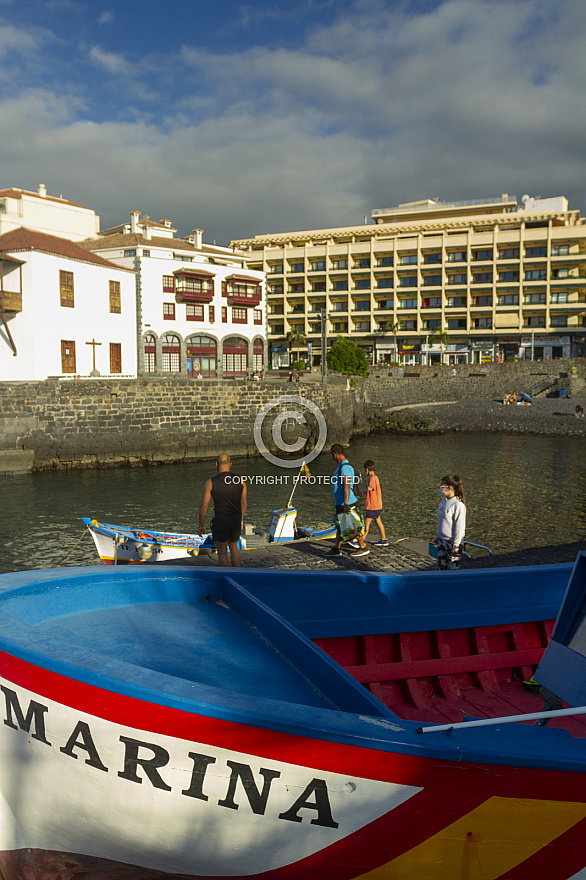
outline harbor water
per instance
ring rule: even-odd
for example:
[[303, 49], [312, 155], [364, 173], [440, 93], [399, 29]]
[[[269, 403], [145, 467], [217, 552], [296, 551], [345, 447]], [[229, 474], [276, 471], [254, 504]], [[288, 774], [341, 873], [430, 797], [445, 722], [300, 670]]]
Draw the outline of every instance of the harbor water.
[[[365, 459], [373, 458], [382, 485], [384, 506], [383, 519], [390, 535], [432, 538], [435, 534], [440, 478], [455, 471], [463, 478], [468, 509], [467, 537], [500, 553], [537, 546], [561, 544], [586, 539], [586, 473], [583, 438], [454, 433], [428, 437], [418, 436], [377, 435], [353, 441], [347, 454], [354, 465], [362, 469]], [[91, 565], [98, 561], [89, 533], [73, 548], [84, 533], [82, 515], [117, 524], [189, 532], [197, 530], [198, 512], [205, 480], [216, 472], [212, 462], [195, 463], [132, 469], [59, 471], [0, 477], [0, 572], [51, 567], [57, 565]], [[297, 471], [278, 467], [259, 457], [235, 461], [233, 470], [249, 479], [247, 521], [265, 529], [274, 509], [286, 506]], [[293, 501], [299, 512], [298, 524], [318, 526], [332, 521], [333, 504], [330, 479], [334, 469], [330, 454], [324, 452], [310, 464], [311, 478], [296, 488]]]

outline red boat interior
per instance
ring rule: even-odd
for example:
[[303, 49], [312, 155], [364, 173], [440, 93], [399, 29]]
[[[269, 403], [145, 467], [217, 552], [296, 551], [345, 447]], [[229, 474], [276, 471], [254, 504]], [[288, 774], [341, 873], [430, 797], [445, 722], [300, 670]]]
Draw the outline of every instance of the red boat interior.
[[[480, 718], [539, 712], [568, 706], [561, 700], [556, 707], [550, 703], [552, 695], [534, 685], [526, 686], [521, 683], [530, 681], [551, 636], [554, 620], [433, 631], [324, 638], [314, 638], [315, 643], [400, 718], [433, 723], [460, 722], [466, 715]], [[586, 718], [580, 716], [551, 719], [550, 727], [563, 728], [575, 737], [586, 737]]]

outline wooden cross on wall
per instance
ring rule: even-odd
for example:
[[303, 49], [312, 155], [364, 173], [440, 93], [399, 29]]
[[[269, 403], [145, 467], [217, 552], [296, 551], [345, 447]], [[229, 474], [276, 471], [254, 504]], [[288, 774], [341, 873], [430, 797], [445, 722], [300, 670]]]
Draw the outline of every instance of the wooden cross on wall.
[[91, 342], [87, 342], [84, 344], [92, 345], [93, 347], [93, 370], [96, 370], [96, 346], [103, 344], [100, 342], [96, 342], [94, 338], [93, 337]]

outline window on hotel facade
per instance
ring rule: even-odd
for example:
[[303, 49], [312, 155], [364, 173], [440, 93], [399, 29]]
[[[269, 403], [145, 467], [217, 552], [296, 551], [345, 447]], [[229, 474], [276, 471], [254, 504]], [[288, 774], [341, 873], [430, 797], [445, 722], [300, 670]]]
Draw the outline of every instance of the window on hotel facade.
[[291, 283], [289, 286], [289, 292], [299, 292], [303, 293], [305, 288], [303, 283]]
[[448, 262], [466, 262], [467, 258], [467, 251], [453, 251], [449, 252], [447, 256]]
[[60, 307], [74, 308], [74, 276], [72, 272], [60, 270], [59, 274], [60, 296]]
[[365, 300], [363, 301], [356, 301], [354, 304], [354, 310], [359, 311], [370, 311], [370, 300]]
[[322, 292], [326, 290], [326, 282], [324, 281], [315, 281], [317, 282], [313, 282], [311, 286], [312, 292]]
[[121, 314], [121, 301], [120, 282], [116, 281], [109, 281], [109, 309], [110, 313]]
[[519, 282], [519, 271], [506, 271], [504, 272], [498, 272], [498, 282]]
[[400, 325], [402, 331], [416, 331], [417, 325], [415, 320], [408, 320], [406, 321], [402, 321]]
[[253, 310], [253, 323], [256, 325], [262, 325], [263, 321], [263, 314], [261, 309], [257, 309]]
[[570, 246], [567, 244], [552, 244], [551, 249], [551, 256], [562, 256], [569, 255], [570, 251]]
[[399, 257], [399, 265], [417, 265], [417, 254], [406, 254]]
[[473, 251], [473, 260], [478, 261], [478, 260], [482, 261], [493, 260], [493, 249], [486, 249], [482, 250]]
[[423, 279], [423, 286], [441, 286], [442, 282], [442, 275], [426, 275]]
[[348, 270], [348, 259], [338, 259], [332, 261], [332, 266], [333, 270]]
[[143, 257], [145, 257], [149, 258], [150, 256], [150, 250], [143, 250], [142, 253]]
[[344, 279], [345, 280], [337, 280], [333, 282], [333, 289], [336, 290], [347, 290], [348, 288], [348, 281]]
[[109, 347], [110, 363], [110, 374], [122, 374], [122, 364], [121, 343], [110, 343]]
[[519, 301], [519, 297], [518, 294], [505, 294], [497, 296], [497, 305], [501, 306], [506, 305], [518, 305]]
[[341, 323], [335, 322], [332, 324], [333, 328], [333, 332], [336, 333], [343, 333], [347, 332], [347, 324], [345, 323]]
[[332, 305], [332, 309], [330, 309], [334, 312], [346, 312], [348, 307], [347, 306], [347, 302], [334, 302]]
[[377, 306], [378, 309], [391, 310], [393, 309], [393, 301], [392, 299], [388, 299], [386, 300], [382, 300], [378, 301]]
[[366, 278], [367, 279], [356, 279], [355, 284], [355, 289], [369, 289], [370, 287], [370, 279]]
[[493, 279], [493, 272], [484, 272], [480, 273], [473, 273], [473, 283], [477, 284], [480, 283], [492, 283]]
[[535, 293], [533, 294], [525, 294], [524, 300], [526, 304], [544, 304], [546, 301], [546, 293]]
[[535, 270], [527, 270], [525, 273], [525, 280], [545, 280], [547, 273], [545, 269], [537, 269]]
[[370, 332], [370, 321], [355, 321], [354, 324], [354, 329], [358, 332]]
[[232, 310], [232, 322], [234, 323], [247, 324], [247, 308], [233, 307]]
[[278, 285], [271, 285], [268, 290], [269, 294], [282, 294], [284, 289], [282, 284]]
[[423, 299], [423, 308], [441, 308], [442, 301], [442, 297], [427, 297]]
[[282, 274], [283, 272], [283, 264], [281, 263], [275, 263], [268, 266], [268, 274]]
[[547, 246], [533, 246], [526, 248], [526, 257], [545, 257], [547, 254]]
[[215, 321], [215, 306], [211, 305], [208, 307], [209, 311], [209, 323], [214, 323]]
[[436, 253], [430, 253], [424, 254], [423, 262], [426, 264], [442, 263], [442, 255], [441, 251]]
[[399, 279], [399, 287], [413, 287], [417, 286], [417, 276], [413, 275], [414, 276], [405, 276]]
[[186, 321], [204, 321], [204, 306], [200, 304], [186, 304]]
[[162, 338], [162, 371], [167, 372], [176, 373], [180, 372], [181, 352], [181, 344], [179, 338], [173, 334], [165, 334]]
[[450, 297], [447, 301], [447, 307], [451, 308], [460, 307], [466, 307], [467, 302], [466, 297]]
[[417, 309], [417, 298], [409, 298], [400, 300], [399, 304], [399, 308], [404, 309]]
[[173, 253], [173, 259], [176, 261], [189, 262], [193, 262], [193, 257], [191, 256], [179, 253]]
[[424, 330], [434, 331], [441, 328], [441, 319], [430, 319], [423, 322], [423, 326]]
[[480, 317], [473, 319], [473, 329], [492, 329], [492, 317]]
[[175, 303], [163, 303], [163, 320], [175, 320]]
[[354, 268], [370, 268], [371, 262], [369, 257], [361, 257], [359, 258], [355, 258], [354, 263]]
[[156, 373], [156, 340], [154, 334], [147, 334], [144, 339], [144, 355], [145, 373]]
[[377, 258], [377, 267], [391, 267], [394, 265], [394, 261], [393, 256], [381, 256]]
[[305, 265], [304, 262], [295, 262], [290, 265], [290, 272], [293, 273], [303, 273], [305, 269]]
[[465, 330], [467, 326], [466, 318], [450, 318], [448, 321], [448, 330]]
[[75, 341], [65, 340], [61, 342], [61, 372], [67, 374], [76, 373], [76, 358]]
[[550, 326], [555, 327], [568, 327], [568, 315], [551, 315], [550, 320]]
[[500, 248], [498, 252], [498, 257], [500, 260], [505, 259], [519, 259], [520, 253], [520, 249], [517, 247], [512, 247], [508, 248]]
[[319, 261], [314, 261], [310, 263], [310, 272], [322, 271], [326, 271], [326, 260], [317, 260]]
[[[551, 302], [554, 304], [564, 304], [568, 302], [568, 292], [551, 292]], [[545, 296], [545, 294], [542, 295]]]
[[561, 268], [553, 269], [551, 275], [552, 279], [566, 278], [570, 277], [569, 270], [566, 266], [565, 268]]
[[476, 306], [491, 306], [493, 299], [491, 295], [482, 295], [480, 296], [474, 297], [472, 304]]
[[459, 273], [457, 274], [448, 275], [447, 284], [453, 285], [466, 284], [467, 280], [467, 273]]
[[171, 292], [171, 293], [175, 292], [175, 277], [171, 275], [172, 276], [166, 275], [162, 275], [162, 286], [163, 292]]
[[389, 288], [393, 288], [393, 277], [383, 277], [377, 279], [376, 287], [379, 289]]
[[532, 327], [546, 327], [545, 320], [545, 316], [529, 316], [525, 322], [525, 326]]

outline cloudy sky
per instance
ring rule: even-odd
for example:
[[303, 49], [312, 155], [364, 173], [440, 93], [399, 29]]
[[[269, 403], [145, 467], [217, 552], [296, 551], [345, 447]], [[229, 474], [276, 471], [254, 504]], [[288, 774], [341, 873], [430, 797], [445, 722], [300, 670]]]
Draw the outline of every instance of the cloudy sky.
[[205, 240], [220, 243], [254, 234], [360, 223], [372, 210], [419, 198], [462, 199], [501, 195], [568, 196], [571, 206], [586, 212], [586, 0], [213, 0], [164, 0], [158, 4], [135, 0], [0, 0], [0, 170], [0, 187], [15, 186], [35, 190], [42, 181], [50, 192], [95, 209], [104, 227], [124, 221], [131, 210], [138, 209], [153, 219], [170, 218], [182, 234], [203, 226]]

